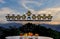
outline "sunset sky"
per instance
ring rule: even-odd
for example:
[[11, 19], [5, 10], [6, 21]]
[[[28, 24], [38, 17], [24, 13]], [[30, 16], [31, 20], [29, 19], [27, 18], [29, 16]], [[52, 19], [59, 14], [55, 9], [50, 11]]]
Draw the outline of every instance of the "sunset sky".
[[8, 23], [8, 20], [7, 22], [5, 16], [8, 14], [14, 14], [12, 13], [17, 14], [23, 14], [27, 12], [29, 9], [32, 13], [33, 14], [50, 14], [54, 17], [53, 18], [51, 22], [46, 22], [46, 24], [60, 24], [60, 0], [0, 0], [0, 23]]

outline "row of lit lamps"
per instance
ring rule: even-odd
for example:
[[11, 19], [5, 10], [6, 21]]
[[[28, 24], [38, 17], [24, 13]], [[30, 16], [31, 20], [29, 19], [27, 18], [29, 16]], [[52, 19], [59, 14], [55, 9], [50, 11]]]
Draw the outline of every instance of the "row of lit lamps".
[[[40, 16], [42, 15], [34, 16], [36, 15], [32, 15], [32, 19], [37, 19], [35, 18], [42, 19], [40, 18], [44, 19], [48, 18], [46, 19], [52, 19], [52, 16], [51, 15], [45, 16], [47, 15]], [[15, 19], [15, 18], [20, 19], [23, 18], [21, 19], [26, 19], [26, 15], [21, 16], [19, 15], [16, 16], [14, 15], [11, 16], [10, 15], [6, 16], [7, 19], [11, 19], [9, 18]], [[28, 15], [27, 17], [29, 17]]]

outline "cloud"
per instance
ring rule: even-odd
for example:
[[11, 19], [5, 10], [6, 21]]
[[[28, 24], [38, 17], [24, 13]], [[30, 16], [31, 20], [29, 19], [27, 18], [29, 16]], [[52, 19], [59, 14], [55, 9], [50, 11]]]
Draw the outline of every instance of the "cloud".
[[39, 13], [45, 13], [50, 14], [54, 14], [60, 11], [60, 7], [54, 7], [56, 8], [52, 7], [54, 8], [49, 8], [39, 11]]
[[[60, 25], [60, 22], [55, 22], [51, 21], [53, 22], [42, 22], [45, 24], [56, 25]], [[41, 22], [41, 24], [42, 24], [42, 23]]]
[[33, 11], [36, 12], [33, 14], [37, 14], [36, 13], [39, 14], [50, 14], [54, 17], [53, 18], [51, 22], [41, 22], [47, 24], [53, 24], [51, 25], [56, 24], [54, 25], [59, 24], [60, 24], [60, 7], [55, 7], [53, 8], [48, 8], [41, 10], [37, 11]]
[[53, 8], [49, 8], [39, 11], [36, 12], [39, 14], [51, 14], [53, 17], [53, 21], [60, 21], [60, 7], [57, 7]]
[[32, 1], [23, 0], [25, 1], [22, 1], [22, 6], [26, 9], [31, 11], [32, 12], [36, 11], [35, 10], [30, 8], [26, 6], [26, 4], [31, 3], [36, 4], [38, 6], [42, 5], [41, 4], [41, 3], [34, 1], [30, 0]]
[[0, 0], [0, 3], [5, 3], [5, 1], [4, 0]]
[[0, 11], [0, 23], [8, 23], [8, 20], [7, 22], [5, 16], [8, 14], [16, 14], [14, 15], [19, 14], [20, 14], [20, 13], [11, 9], [7, 7], [3, 7], [5, 8], [1, 8]]
[[[0, 9], [0, 13], [4, 14], [18, 14], [20, 12], [15, 11], [10, 8], [6, 7]], [[18, 13], [16, 13], [16, 12], [17, 12]]]

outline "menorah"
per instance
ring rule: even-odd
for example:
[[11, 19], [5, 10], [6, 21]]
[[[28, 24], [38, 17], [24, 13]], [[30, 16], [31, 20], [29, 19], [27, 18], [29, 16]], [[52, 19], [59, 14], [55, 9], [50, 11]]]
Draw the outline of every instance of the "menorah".
[[52, 19], [51, 13], [50, 15], [49, 13], [46, 17], [46, 14], [40, 15], [42, 14], [38, 14], [36, 17], [36, 15], [31, 13], [29, 10], [27, 13], [22, 15], [22, 16], [18, 14], [19, 15], [11, 14], [13, 15], [7, 14], [6, 18], [8, 22], [9, 21], [51, 21]]

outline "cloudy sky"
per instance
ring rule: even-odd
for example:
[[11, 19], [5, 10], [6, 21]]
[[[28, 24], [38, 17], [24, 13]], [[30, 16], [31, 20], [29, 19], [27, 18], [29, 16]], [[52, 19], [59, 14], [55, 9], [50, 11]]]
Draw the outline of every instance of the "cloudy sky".
[[12, 13], [17, 14], [23, 14], [27, 12], [29, 9], [32, 13], [37, 14], [35, 13], [40, 14], [45, 14], [43, 13], [47, 14], [51, 14], [53, 16], [53, 20], [51, 22], [47, 22], [45, 23], [52, 24], [60, 24], [60, 0], [0, 0], [0, 23], [7, 23], [5, 16], [8, 14], [14, 14]]

